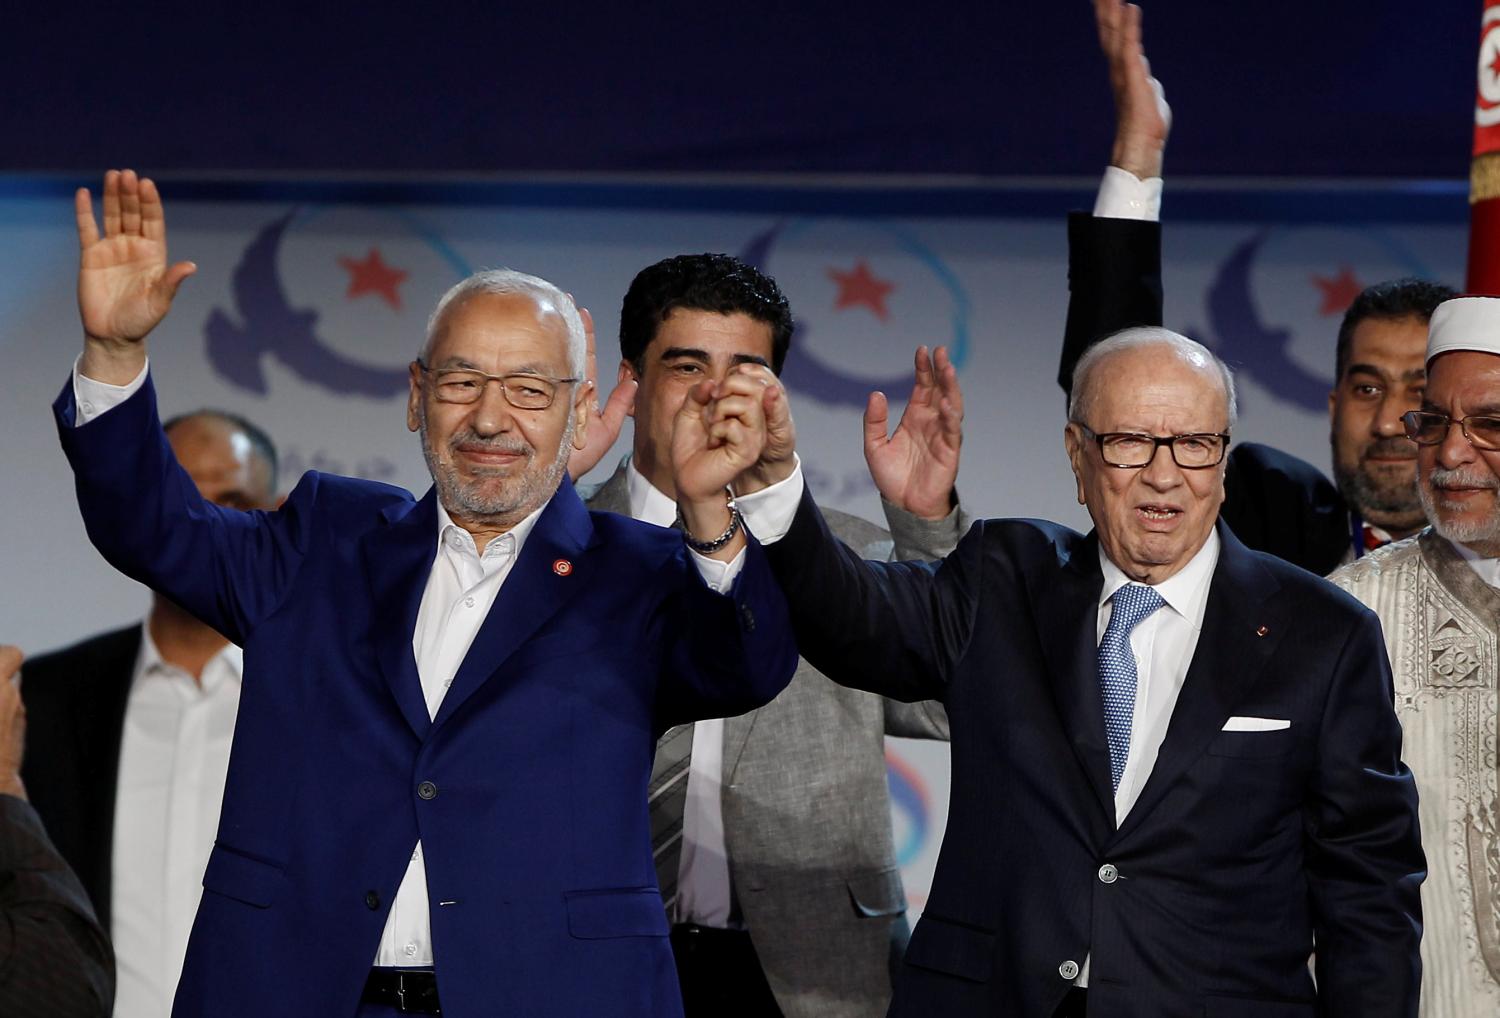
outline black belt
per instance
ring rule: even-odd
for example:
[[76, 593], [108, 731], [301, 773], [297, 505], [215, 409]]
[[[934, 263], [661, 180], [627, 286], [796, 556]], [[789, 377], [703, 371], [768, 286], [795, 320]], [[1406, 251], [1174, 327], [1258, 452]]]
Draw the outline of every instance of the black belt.
[[400, 1013], [441, 1015], [435, 972], [430, 970], [388, 968], [376, 967], [372, 969], [363, 990], [361, 1002], [391, 1007]]

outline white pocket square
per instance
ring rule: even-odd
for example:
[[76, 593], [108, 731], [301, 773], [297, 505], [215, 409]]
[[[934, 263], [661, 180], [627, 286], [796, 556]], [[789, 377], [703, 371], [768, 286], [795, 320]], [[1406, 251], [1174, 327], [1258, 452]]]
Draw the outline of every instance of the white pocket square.
[[1259, 732], [1283, 730], [1290, 727], [1291, 721], [1284, 719], [1236, 716], [1228, 719], [1222, 730], [1226, 732]]

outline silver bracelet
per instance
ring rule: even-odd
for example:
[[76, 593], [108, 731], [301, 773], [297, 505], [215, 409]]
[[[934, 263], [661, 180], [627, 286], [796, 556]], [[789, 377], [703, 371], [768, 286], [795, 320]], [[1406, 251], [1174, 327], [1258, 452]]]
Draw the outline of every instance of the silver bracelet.
[[695, 552], [706, 555], [721, 549], [729, 543], [741, 529], [742, 516], [731, 496], [727, 504], [731, 517], [728, 527], [720, 536], [709, 541], [701, 542], [694, 539], [684, 524], [679, 507], [676, 524], [682, 532], [686, 545]]

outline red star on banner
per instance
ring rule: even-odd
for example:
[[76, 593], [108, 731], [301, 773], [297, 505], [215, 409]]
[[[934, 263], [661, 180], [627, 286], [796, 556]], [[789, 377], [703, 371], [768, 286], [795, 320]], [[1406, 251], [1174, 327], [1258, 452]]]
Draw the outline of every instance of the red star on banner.
[[1353, 302], [1363, 288], [1348, 266], [1342, 266], [1337, 276], [1330, 278], [1313, 275], [1310, 280], [1322, 292], [1322, 300], [1319, 312], [1325, 316], [1344, 313]]
[[367, 293], [379, 294], [393, 309], [399, 310], [401, 306], [400, 296], [397, 287], [410, 275], [407, 271], [394, 268], [384, 263], [378, 249], [372, 247], [364, 260], [359, 260], [345, 256], [339, 259], [340, 264], [350, 272], [350, 284], [345, 297], [351, 299]]
[[846, 272], [835, 268], [827, 269], [828, 276], [839, 285], [839, 292], [835, 306], [839, 310], [856, 306], [867, 306], [880, 320], [885, 321], [888, 316], [885, 299], [896, 287], [894, 283], [880, 279], [873, 274], [865, 261], [857, 260], [854, 270]]
[[1488, 68], [1493, 76], [1500, 79], [1500, 49], [1497, 49], [1494, 59], [1489, 63]]

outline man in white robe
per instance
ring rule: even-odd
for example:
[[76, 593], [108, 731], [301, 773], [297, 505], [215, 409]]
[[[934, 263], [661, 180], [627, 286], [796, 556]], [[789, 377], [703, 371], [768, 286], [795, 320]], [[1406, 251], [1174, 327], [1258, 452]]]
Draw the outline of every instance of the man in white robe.
[[1422, 408], [1404, 416], [1407, 435], [1418, 444], [1418, 486], [1430, 528], [1339, 569], [1329, 578], [1369, 605], [1381, 619], [1395, 680], [1396, 708], [1404, 730], [1404, 758], [1418, 782], [1420, 823], [1430, 871], [1421, 891], [1424, 920], [1422, 1018], [1465, 1018], [1500, 1014], [1500, 765], [1497, 760], [1500, 665], [1500, 297], [1458, 297], [1440, 304], [1431, 319], [1427, 358], [1427, 386]]

